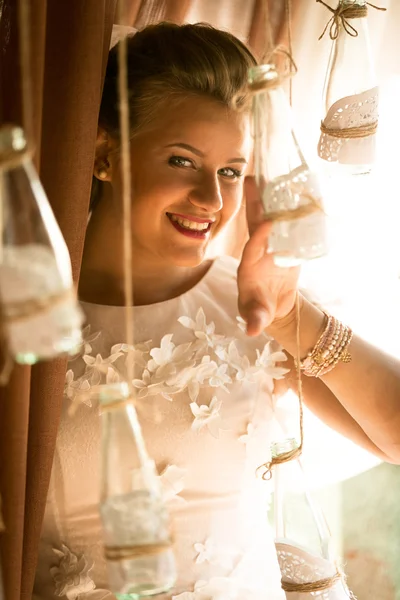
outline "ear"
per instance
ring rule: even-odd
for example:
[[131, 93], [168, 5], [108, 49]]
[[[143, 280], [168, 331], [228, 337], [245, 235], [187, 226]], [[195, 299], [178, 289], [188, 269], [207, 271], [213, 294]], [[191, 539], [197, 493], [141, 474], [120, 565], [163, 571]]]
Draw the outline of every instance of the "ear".
[[108, 134], [103, 128], [99, 127], [96, 142], [94, 168], [94, 176], [101, 181], [112, 181], [112, 173], [111, 162], [109, 159], [110, 152], [114, 149], [115, 144]]

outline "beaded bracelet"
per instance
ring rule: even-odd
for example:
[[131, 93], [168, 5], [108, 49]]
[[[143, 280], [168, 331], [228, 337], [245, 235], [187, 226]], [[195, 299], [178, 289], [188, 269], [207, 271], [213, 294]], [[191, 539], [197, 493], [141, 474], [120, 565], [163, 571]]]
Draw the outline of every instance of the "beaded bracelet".
[[348, 350], [348, 348], [353, 336], [352, 330], [333, 316], [325, 314], [325, 327], [323, 332], [314, 347], [300, 363], [300, 368], [306, 376], [317, 377], [321, 377], [325, 375], [335, 368], [339, 362], [347, 363], [351, 361], [351, 355]]

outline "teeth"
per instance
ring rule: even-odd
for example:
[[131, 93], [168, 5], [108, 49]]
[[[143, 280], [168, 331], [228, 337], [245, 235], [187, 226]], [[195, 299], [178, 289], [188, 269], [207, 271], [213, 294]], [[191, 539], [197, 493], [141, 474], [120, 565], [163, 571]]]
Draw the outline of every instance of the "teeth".
[[180, 218], [174, 215], [171, 215], [171, 220], [178, 223], [180, 226], [191, 230], [200, 231], [204, 231], [208, 229], [209, 227], [209, 223], [200, 223]]

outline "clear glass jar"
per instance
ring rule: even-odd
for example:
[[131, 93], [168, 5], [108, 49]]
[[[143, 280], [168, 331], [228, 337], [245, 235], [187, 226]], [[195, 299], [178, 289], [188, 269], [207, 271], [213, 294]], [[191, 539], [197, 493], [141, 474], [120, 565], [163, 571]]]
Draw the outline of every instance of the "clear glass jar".
[[[324, 84], [322, 104], [322, 121], [327, 128], [351, 128], [373, 123], [378, 120], [378, 108], [379, 92], [375, 73], [368, 27], [368, 17], [348, 19], [348, 24], [357, 32], [357, 36], [348, 34], [340, 21], [339, 24], [338, 37], [333, 40]], [[321, 132], [318, 148], [318, 154], [324, 161], [323, 165], [325, 173], [334, 175], [338, 174], [348, 175], [369, 173], [375, 160], [376, 148], [376, 134], [358, 138], [340, 138]], [[367, 9], [366, 0], [340, 0], [340, 6], [344, 8], [358, 7]]]
[[18, 127], [5, 126], [0, 129], [0, 229], [2, 237], [0, 243], [0, 298], [2, 317], [6, 333], [9, 352], [18, 363], [33, 364], [42, 359], [49, 359], [63, 353], [74, 353], [82, 342], [81, 329], [83, 315], [76, 301], [69, 253], [61, 232], [29, 155], [26, 151], [26, 142], [23, 130]]
[[127, 383], [99, 386], [102, 431], [102, 474], [100, 510], [103, 524], [106, 556], [108, 565], [110, 588], [120, 600], [125, 598], [139, 598], [157, 595], [169, 590], [174, 586], [176, 579], [176, 567], [171, 542], [169, 517], [163, 500], [161, 487], [154, 462], [148, 456], [135, 409], [132, 403], [127, 402], [131, 396]]
[[[288, 462], [274, 466], [273, 476], [274, 484], [274, 500], [272, 516], [274, 520], [276, 535], [276, 541], [294, 543], [301, 546], [309, 552], [326, 559], [330, 558], [331, 535], [323, 516], [313, 500], [308, 490], [305, 476], [299, 458]], [[298, 445], [295, 439], [290, 438], [281, 442], [272, 443], [271, 450], [272, 457], [277, 457], [282, 454], [296, 449]]]
[[[285, 582], [292, 584], [315, 583], [327, 578], [335, 577], [337, 570], [331, 534], [323, 514], [309, 491], [306, 477], [300, 459], [295, 459], [288, 462], [274, 466], [272, 475], [274, 483], [274, 500], [269, 514], [275, 531], [275, 544], [282, 577], [283, 587]], [[287, 600], [312, 600], [317, 595], [325, 600], [349, 600], [350, 593], [345, 582], [341, 577], [333, 582], [332, 587], [321, 592], [306, 592], [286, 591]], [[296, 440], [291, 438], [280, 442], [272, 443], [271, 454], [274, 458], [298, 448]]]
[[327, 252], [325, 215], [318, 177], [309, 169], [292, 128], [291, 110], [285, 92], [279, 84], [279, 76], [274, 65], [262, 65], [249, 70], [249, 86], [253, 94], [252, 124], [254, 139], [254, 165], [256, 182], [259, 188], [266, 218], [272, 218], [274, 222], [269, 241], [268, 251], [274, 254], [274, 262], [283, 267], [299, 265], [304, 260], [320, 257]]

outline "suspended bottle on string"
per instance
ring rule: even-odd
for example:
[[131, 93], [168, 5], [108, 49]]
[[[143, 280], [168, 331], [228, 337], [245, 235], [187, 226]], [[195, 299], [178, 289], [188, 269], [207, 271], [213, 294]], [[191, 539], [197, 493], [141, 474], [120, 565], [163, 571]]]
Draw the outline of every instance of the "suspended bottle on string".
[[276, 264], [283, 267], [296, 265], [305, 260], [316, 258], [325, 254], [327, 250], [326, 231], [326, 222], [320, 185], [317, 176], [308, 167], [292, 127], [291, 109], [285, 93], [280, 84], [280, 77], [274, 65], [266, 64], [249, 69], [249, 87], [253, 97], [252, 121], [254, 140], [254, 164], [256, 181], [259, 188], [266, 218], [274, 221], [269, 241], [268, 251], [273, 253]]
[[323, 91], [321, 133], [318, 146], [318, 154], [323, 159], [324, 173], [334, 175], [344, 175], [365, 174], [370, 172], [375, 161], [376, 151], [376, 135], [378, 120], [379, 89], [377, 85], [368, 27], [368, 7], [365, 0], [340, 0], [338, 10], [341, 16], [331, 20], [327, 30], [332, 40], [332, 46]]
[[[322, 512], [310, 493], [300, 457], [285, 463], [273, 465], [272, 477], [274, 482], [274, 499], [270, 513], [270, 517], [275, 531], [275, 543], [282, 579], [282, 587], [286, 592], [288, 600], [310, 600], [323, 593], [324, 600], [347, 600], [353, 597], [343, 578], [338, 572], [331, 534]], [[294, 438], [271, 444], [272, 459], [297, 449], [298, 445]], [[308, 591], [305, 583], [309, 585], [310, 591]]]
[[81, 342], [81, 325], [84, 317], [77, 303], [73, 283], [70, 259], [67, 247], [28, 152], [24, 132], [20, 127], [4, 126], [0, 129], [0, 307], [3, 332], [9, 354], [19, 363], [32, 364], [42, 359], [50, 359], [62, 353], [74, 353]]
[[105, 552], [108, 564], [110, 587], [120, 600], [126, 597], [131, 599], [152, 596], [166, 592], [174, 586], [176, 578], [176, 567], [171, 543], [170, 524], [154, 462], [148, 456], [134, 405], [129, 402], [130, 392], [127, 383], [102, 386], [99, 393], [102, 427], [102, 460], [101, 513], [104, 532]]

